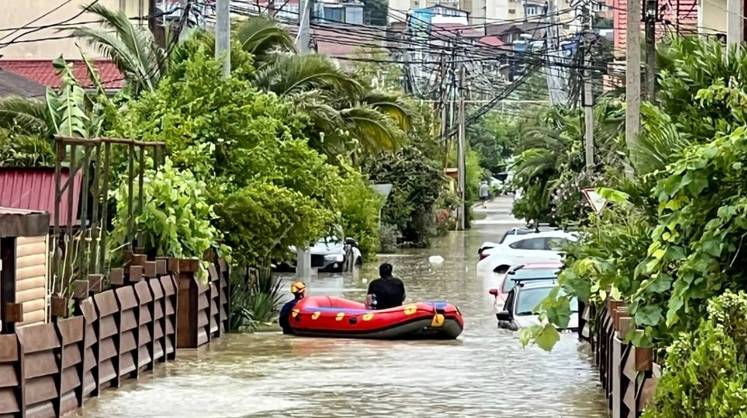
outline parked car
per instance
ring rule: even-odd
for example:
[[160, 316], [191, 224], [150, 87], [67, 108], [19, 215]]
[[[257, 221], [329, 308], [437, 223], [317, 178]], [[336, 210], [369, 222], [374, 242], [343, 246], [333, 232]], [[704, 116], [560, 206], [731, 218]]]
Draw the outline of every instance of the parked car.
[[[497, 312], [498, 327], [513, 330], [540, 324], [538, 316], [534, 311], [541, 301], [545, 299], [555, 287], [555, 280], [538, 279], [534, 280], [516, 281], [516, 285], [509, 293], [503, 309]], [[578, 328], [578, 306], [577, 299], [573, 298], [571, 302], [571, 317], [566, 329], [575, 330]]]
[[[317, 268], [319, 272], [340, 272], [352, 270], [354, 265], [361, 265], [363, 261], [361, 252], [356, 241], [351, 238], [341, 240], [333, 235], [319, 240], [310, 248], [311, 258], [311, 268]], [[276, 270], [285, 271], [295, 271], [296, 265], [296, 259], [293, 257], [296, 253], [296, 247], [290, 247], [289, 249], [292, 259], [278, 264]]]
[[499, 280], [497, 288], [490, 289], [489, 293], [495, 297], [494, 305], [495, 313], [502, 310], [508, 295], [511, 290], [515, 287], [516, 281], [539, 280], [555, 280], [563, 263], [559, 262], [549, 262], [545, 263], [532, 263], [510, 267], [507, 272], [503, 274]]
[[505, 243], [509, 243], [521, 238], [522, 236], [545, 231], [552, 230], [545, 226], [540, 226], [539, 229], [526, 227], [515, 227], [506, 231], [498, 242], [487, 241], [482, 243], [478, 250], [478, 254], [481, 259], [486, 258], [488, 254], [483, 255], [484, 250], [492, 249]]
[[495, 247], [483, 250], [482, 255], [484, 256], [477, 264], [478, 271], [491, 271], [497, 273], [505, 273], [511, 266], [535, 262], [558, 261], [562, 259], [562, 248], [568, 241], [577, 241], [577, 234], [560, 230], [554, 230], [522, 235], [515, 238], [508, 238], [501, 244]]

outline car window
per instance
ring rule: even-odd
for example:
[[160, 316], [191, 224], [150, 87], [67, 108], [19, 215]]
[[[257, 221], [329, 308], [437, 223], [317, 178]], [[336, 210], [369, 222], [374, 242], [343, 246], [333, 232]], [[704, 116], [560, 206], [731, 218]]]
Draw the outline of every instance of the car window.
[[499, 242], [499, 244], [502, 244], [510, 234], [511, 232], [511, 230], [509, 230], [505, 232]]
[[543, 287], [539, 288], [524, 288], [518, 293], [515, 311], [517, 316], [528, 315], [532, 315], [535, 308], [543, 299], [547, 297], [552, 289], [552, 287]]
[[546, 246], [545, 238], [531, 238], [517, 241], [509, 245], [512, 249], [535, 250], [545, 250]]
[[562, 251], [564, 247], [568, 242], [568, 240], [564, 238], [551, 237], [545, 239], [545, 250]]

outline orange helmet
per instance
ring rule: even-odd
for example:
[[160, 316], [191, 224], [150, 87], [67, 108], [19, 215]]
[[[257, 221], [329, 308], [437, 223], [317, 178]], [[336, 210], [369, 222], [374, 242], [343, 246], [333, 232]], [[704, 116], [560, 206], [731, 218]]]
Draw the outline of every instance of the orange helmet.
[[305, 292], [305, 286], [304, 282], [300, 281], [296, 281], [291, 284], [290, 290], [292, 294], [297, 294]]

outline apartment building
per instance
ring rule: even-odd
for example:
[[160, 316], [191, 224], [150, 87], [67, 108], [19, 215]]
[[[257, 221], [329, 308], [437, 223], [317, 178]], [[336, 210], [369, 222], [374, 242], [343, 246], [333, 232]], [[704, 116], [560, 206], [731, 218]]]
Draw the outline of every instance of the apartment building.
[[[91, 3], [91, 0], [52, 1], [48, 0], [6, 0], [0, 18], [0, 34], [2, 49], [0, 53], [3, 59], [53, 59], [61, 55], [70, 58], [80, 58], [80, 53], [74, 40], [66, 36], [69, 32], [59, 30], [62, 28], [72, 28], [75, 24], [96, 25], [90, 21], [97, 20], [89, 14], [83, 12], [83, 7]], [[141, 24], [146, 25], [150, 0], [99, 0], [99, 3], [113, 10], [124, 10], [130, 18], [139, 19]], [[94, 58], [100, 57], [100, 53], [81, 44], [86, 54]]]

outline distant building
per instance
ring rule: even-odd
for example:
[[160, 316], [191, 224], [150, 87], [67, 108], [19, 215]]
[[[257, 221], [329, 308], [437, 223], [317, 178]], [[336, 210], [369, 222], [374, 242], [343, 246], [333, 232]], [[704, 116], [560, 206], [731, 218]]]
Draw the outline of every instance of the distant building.
[[[90, 4], [91, 0], [52, 1], [48, 0], [6, 0], [0, 18], [0, 37], [5, 37], [0, 43], [2, 49], [1, 53], [4, 59], [53, 59], [62, 55], [66, 58], [75, 59], [80, 58], [80, 53], [74, 39], [64, 36], [70, 33], [60, 32], [59, 24], [63, 23], [70, 29], [77, 23], [93, 26], [91, 14], [81, 12], [84, 6]], [[123, 10], [137, 23], [147, 26], [148, 0], [99, 0], [98, 4], [103, 5], [113, 10]], [[102, 58], [100, 51], [89, 47], [83, 41], [79, 44], [90, 58]], [[23, 28], [17, 31], [8, 28]], [[50, 14], [40, 18], [45, 12]]]

